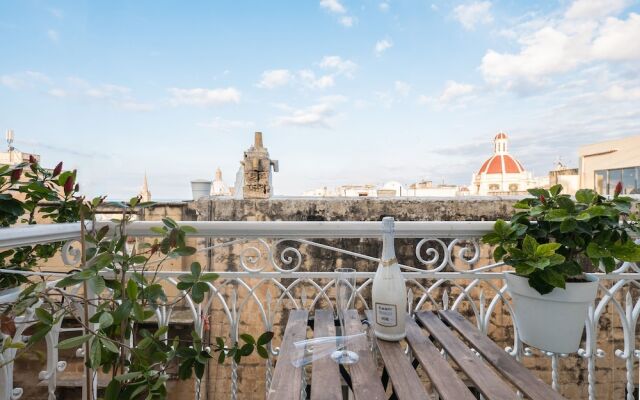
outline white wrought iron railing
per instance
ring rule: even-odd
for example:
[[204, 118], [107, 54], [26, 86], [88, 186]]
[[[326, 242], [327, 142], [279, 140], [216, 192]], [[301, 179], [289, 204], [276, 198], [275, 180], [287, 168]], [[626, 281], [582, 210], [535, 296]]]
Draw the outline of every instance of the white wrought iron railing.
[[[489, 248], [479, 243], [479, 238], [493, 227], [493, 222], [395, 222], [395, 238], [404, 245], [397, 253], [407, 281], [409, 312], [425, 309], [460, 309], [483, 332], [504, 344], [506, 352], [526, 363], [528, 359], [545, 360], [542, 378], [550, 382], [555, 389], [563, 393], [562, 365], [566, 358], [577, 358], [572, 368], [583, 365], [586, 385], [575, 384], [571, 394], [582, 393], [579, 398], [617, 398], [621, 393], [629, 400], [634, 399], [636, 359], [640, 358], [636, 329], [640, 308], [640, 269], [633, 263], [623, 263], [611, 274], [597, 274], [600, 281], [599, 296], [587, 314], [585, 339], [578, 353], [570, 355], [544, 352], [526, 347], [518, 338], [517, 329], [511, 321], [511, 305], [503, 282], [504, 264], [492, 262]], [[205, 330], [202, 316], [214, 311], [226, 320], [230, 340], [237, 340], [240, 324], [257, 311], [259, 322], [256, 331], [270, 330], [283, 322], [285, 309], [335, 308], [332, 291], [335, 276], [332, 270], [340, 263], [349, 262], [358, 266], [357, 280], [358, 308], [369, 308], [369, 292], [379, 254], [365, 254], [356, 240], [345, 244], [345, 239], [358, 239], [374, 244], [368, 249], [377, 249], [382, 235], [382, 222], [214, 222], [187, 221], [179, 223], [196, 228], [197, 232], [189, 235], [200, 244], [198, 251], [221, 278], [210, 284], [211, 294], [202, 304], [195, 304], [187, 295], [184, 306], [192, 316], [194, 328], [201, 333]], [[78, 267], [80, 260], [78, 246], [81, 225], [77, 224], [41, 225], [0, 229], [0, 249], [52, 242], [66, 241], [60, 258], [67, 267]], [[48, 399], [55, 399], [58, 374], [66, 368], [68, 360], [59, 360], [56, 344], [61, 333], [78, 329], [63, 327], [60, 321], [46, 337], [47, 353], [46, 367], [37, 377], [48, 386]], [[10, 363], [0, 368], [0, 400], [19, 400], [24, 390], [14, 386], [14, 365]], [[150, 228], [160, 226], [162, 222], [131, 222], [127, 229], [128, 236], [144, 238], [157, 236]], [[607, 367], [617, 369], [616, 359], [624, 362], [619, 379], [599, 381], [599, 363], [607, 362]], [[229, 396], [235, 400], [240, 394], [238, 365], [230, 363]], [[271, 358], [264, 363], [265, 394], [269, 387], [278, 341], [276, 337], [271, 348]], [[12, 340], [19, 341], [32, 320], [32, 309], [15, 322], [18, 328]], [[176, 310], [161, 306], [156, 312], [158, 326], [170, 325]], [[177, 276], [185, 271], [163, 271], [156, 274], [168, 286], [176, 286]], [[64, 272], [57, 273], [32, 271], [24, 274], [49, 276], [53, 281], [65, 276]], [[0, 365], [13, 358], [16, 349], [9, 349], [0, 355]], [[0, 295], [0, 304], [15, 299], [16, 293]], [[610, 338], [612, 327], [617, 327], [614, 339]], [[322, 260], [313, 259], [321, 252]], [[195, 397], [200, 398], [200, 384]], [[7, 335], [0, 332], [3, 341]]]

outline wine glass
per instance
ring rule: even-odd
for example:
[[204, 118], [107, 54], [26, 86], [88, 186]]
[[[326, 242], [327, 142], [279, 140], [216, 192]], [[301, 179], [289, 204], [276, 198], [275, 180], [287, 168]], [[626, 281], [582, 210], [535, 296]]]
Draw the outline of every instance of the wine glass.
[[342, 340], [339, 339], [341, 349], [335, 351], [331, 354], [331, 358], [337, 363], [342, 364], [351, 364], [356, 363], [359, 359], [358, 353], [346, 350], [346, 329], [344, 314], [345, 311], [351, 308], [354, 302], [356, 293], [356, 280], [355, 269], [349, 268], [339, 268], [334, 271], [337, 273], [336, 284], [336, 299], [337, 313], [339, 318], [341, 331]]

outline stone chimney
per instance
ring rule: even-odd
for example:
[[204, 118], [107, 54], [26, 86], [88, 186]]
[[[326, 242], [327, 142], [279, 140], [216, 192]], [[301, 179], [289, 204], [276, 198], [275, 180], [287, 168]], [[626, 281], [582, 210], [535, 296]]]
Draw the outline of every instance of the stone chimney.
[[271, 167], [274, 172], [278, 172], [278, 161], [269, 159], [269, 154], [267, 150], [263, 145], [263, 141], [262, 132], [255, 132], [254, 143], [249, 149], [244, 152], [244, 158], [241, 162], [243, 170], [243, 189], [242, 194], [244, 199], [266, 199], [270, 198], [273, 192], [271, 182]]

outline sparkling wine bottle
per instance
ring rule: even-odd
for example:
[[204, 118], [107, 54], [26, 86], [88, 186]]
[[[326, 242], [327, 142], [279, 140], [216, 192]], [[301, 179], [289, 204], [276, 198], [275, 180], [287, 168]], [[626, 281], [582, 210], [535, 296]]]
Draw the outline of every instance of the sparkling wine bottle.
[[394, 219], [386, 216], [383, 220], [383, 247], [381, 260], [374, 278], [372, 288], [372, 302], [374, 313], [374, 331], [376, 336], [381, 339], [391, 341], [398, 341], [406, 337], [405, 320], [407, 312], [406, 285], [395, 256], [394, 239]]

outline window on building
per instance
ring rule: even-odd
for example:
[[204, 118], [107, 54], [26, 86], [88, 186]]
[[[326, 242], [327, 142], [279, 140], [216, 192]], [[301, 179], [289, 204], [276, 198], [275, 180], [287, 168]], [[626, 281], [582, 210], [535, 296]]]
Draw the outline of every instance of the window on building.
[[594, 182], [594, 189], [599, 193], [603, 195], [613, 195], [616, 186], [620, 181], [623, 186], [623, 194], [640, 194], [640, 167], [629, 167], [629, 168], [605, 170], [599, 170], [595, 171]]
[[509, 191], [514, 192], [518, 191], [518, 185], [516, 184], [510, 184], [509, 187]]
[[626, 168], [622, 170], [623, 194], [630, 194], [635, 191], [637, 187], [636, 168]]
[[498, 184], [490, 184], [489, 186], [489, 190], [496, 191], [494, 190], [499, 190], [500, 188]]

